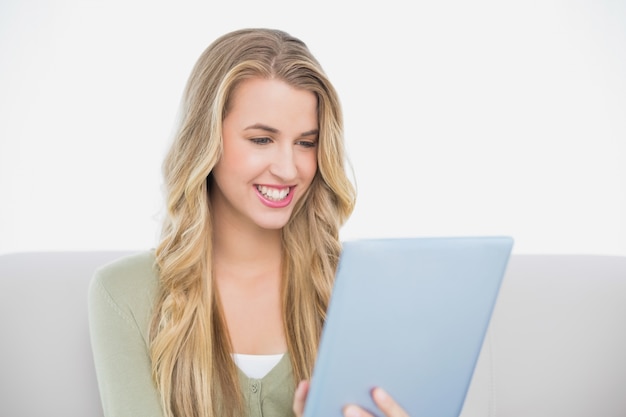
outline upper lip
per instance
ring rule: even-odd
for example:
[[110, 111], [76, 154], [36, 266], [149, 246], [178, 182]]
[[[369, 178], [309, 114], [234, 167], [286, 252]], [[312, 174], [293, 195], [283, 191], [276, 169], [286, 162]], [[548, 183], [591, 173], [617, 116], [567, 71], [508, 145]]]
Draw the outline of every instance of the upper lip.
[[263, 187], [272, 188], [280, 190], [287, 188], [289, 188], [290, 189], [295, 187], [295, 185], [282, 185], [264, 184], [256, 184], [257, 187]]

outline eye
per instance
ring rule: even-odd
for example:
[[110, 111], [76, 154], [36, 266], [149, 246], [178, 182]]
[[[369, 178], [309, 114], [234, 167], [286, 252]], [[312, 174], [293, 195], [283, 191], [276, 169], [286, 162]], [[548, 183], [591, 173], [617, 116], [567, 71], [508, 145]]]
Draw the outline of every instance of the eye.
[[302, 140], [295, 143], [306, 148], [313, 148], [317, 146], [317, 142], [316, 141], [308, 140]]
[[271, 139], [267, 137], [258, 137], [260, 138], [255, 138], [249, 139], [254, 143], [260, 145], [265, 145], [270, 143], [271, 141]]

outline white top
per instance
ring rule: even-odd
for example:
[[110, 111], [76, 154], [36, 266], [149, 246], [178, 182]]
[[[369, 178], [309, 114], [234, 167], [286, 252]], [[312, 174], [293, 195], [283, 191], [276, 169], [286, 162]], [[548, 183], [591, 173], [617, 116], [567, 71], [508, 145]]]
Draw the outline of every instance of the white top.
[[260, 355], [238, 354], [233, 354], [233, 358], [237, 366], [250, 378], [261, 379], [275, 367], [284, 355], [285, 353], [268, 355]]

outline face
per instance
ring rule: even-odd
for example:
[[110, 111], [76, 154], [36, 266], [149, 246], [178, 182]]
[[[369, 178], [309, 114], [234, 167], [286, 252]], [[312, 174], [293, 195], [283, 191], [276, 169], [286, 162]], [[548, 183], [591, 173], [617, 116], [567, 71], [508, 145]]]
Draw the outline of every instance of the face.
[[288, 222], [294, 207], [310, 186], [317, 169], [318, 118], [316, 96], [311, 92], [294, 88], [282, 81], [272, 79], [254, 78], [242, 82], [233, 93], [231, 108], [223, 122], [223, 154], [213, 170], [211, 199], [216, 222], [227, 222], [238, 227], [251, 227], [265, 229], [280, 229]]

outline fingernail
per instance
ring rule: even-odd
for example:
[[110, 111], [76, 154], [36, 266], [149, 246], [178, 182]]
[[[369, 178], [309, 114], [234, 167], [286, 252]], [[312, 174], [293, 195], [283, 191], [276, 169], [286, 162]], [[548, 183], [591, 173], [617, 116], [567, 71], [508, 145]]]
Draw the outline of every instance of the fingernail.
[[345, 408], [344, 412], [344, 416], [347, 417], [362, 417], [362, 414], [359, 408], [353, 405], [350, 405]]
[[376, 401], [377, 402], [383, 405], [385, 405], [389, 404], [390, 400], [390, 396], [381, 388], [376, 388], [373, 394]]

